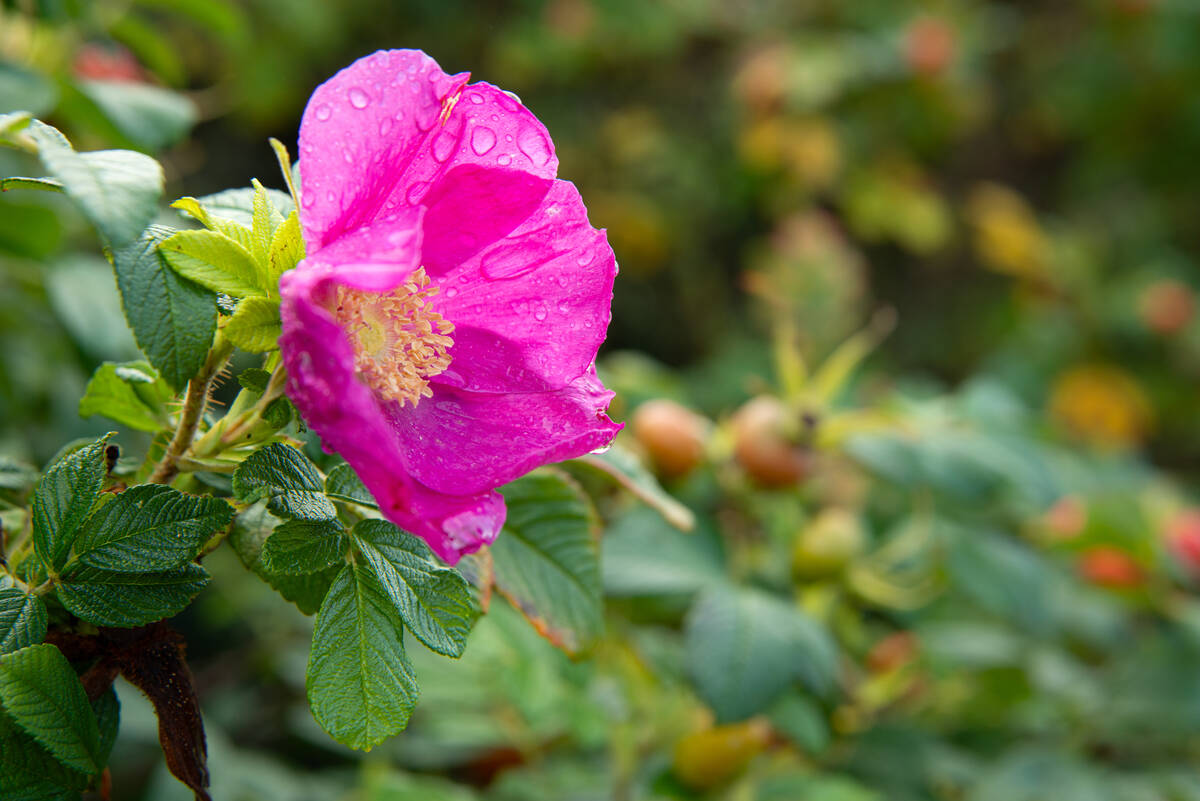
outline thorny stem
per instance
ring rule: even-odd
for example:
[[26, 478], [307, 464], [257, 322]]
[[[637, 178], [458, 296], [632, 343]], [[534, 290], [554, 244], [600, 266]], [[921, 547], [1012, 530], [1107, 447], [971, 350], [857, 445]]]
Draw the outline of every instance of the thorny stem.
[[284, 394], [286, 371], [282, 365], [277, 365], [262, 395], [252, 407], [234, 416], [237, 407], [245, 395], [240, 395], [224, 419], [204, 435], [196, 444], [190, 455], [199, 461], [218, 455], [228, 447], [239, 444], [238, 440], [248, 431], [260, 422], [268, 406]]
[[179, 472], [179, 461], [191, 446], [201, 419], [207, 406], [212, 382], [215, 376], [225, 365], [233, 349], [233, 345], [219, 335], [216, 342], [200, 372], [189, 381], [179, 420], [174, 435], [163, 456], [148, 479], [149, 484], [169, 484]]

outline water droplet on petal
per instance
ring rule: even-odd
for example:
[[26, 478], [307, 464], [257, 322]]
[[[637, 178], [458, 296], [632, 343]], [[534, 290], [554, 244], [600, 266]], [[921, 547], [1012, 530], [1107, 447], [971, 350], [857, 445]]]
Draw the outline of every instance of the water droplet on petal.
[[408, 190], [406, 194], [406, 200], [411, 205], [416, 205], [426, 192], [429, 186], [429, 182], [419, 182], [412, 185]]
[[518, 146], [536, 167], [544, 166], [550, 160], [550, 146], [544, 134], [536, 128], [530, 127], [523, 130], [519, 135]]
[[451, 298], [455, 297], [459, 291], [456, 287], [449, 287], [445, 293], [446, 297]]
[[512, 160], [511, 156], [507, 154], [501, 154], [497, 159], [497, 163], [501, 166], [508, 166], [511, 164]]
[[305, 193], [302, 197], [302, 205], [306, 208], [310, 208], [314, 205], [315, 201], [315, 196], [311, 193]]
[[348, 164], [353, 164], [354, 159], [351, 151], [347, 149], [343, 151], [343, 157], [344, 161]]
[[324, 122], [329, 120], [332, 114], [332, 108], [328, 103], [324, 103], [317, 107], [315, 112], [316, 118], [320, 121]]
[[379, 124], [378, 131], [380, 136], [387, 136], [390, 132], [394, 124], [392, 117], [384, 117]]
[[483, 97], [477, 92], [473, 92], [468, 95], [471, 102], [475, 104], [482, 104], [484, 101]]
[[352, 87], [348, 93], [349, 100], [352, 106], [357, 109], [364, 109], [369, 104], [370, 99], [366, 92], [359, 87]]
[[484, 127], [476, 127], [472, 133], [471, 138], [471, 147], [476, 155], [482, 156], [489, 152], [496, 145], [496, 135], [490, 128]]
[[567, 301], [563, 300], [558, 303], [558, 311], [565, 314], [569, 312], [569, 305]]
[[577, 259], [577, 264], [580, 266], [586, 266], [592, 262], [592, 255], [589, 251], [581, 251]]
[[448, 160], [453, 153], [457, 144], [457, 137], [448, 130], [442, 130], [434, 140], [432, 148], [433, 157], [440, 162], [444, 162]]
[[336, 200], [336, 194], [331, 190], [326, 192], [325, 198], [327, 202], [332, 203]]
[[546, 320], [548, 315], [548, 311], [544, 303], [538, 302], [534, 312], [534, 318], [540, 322]]

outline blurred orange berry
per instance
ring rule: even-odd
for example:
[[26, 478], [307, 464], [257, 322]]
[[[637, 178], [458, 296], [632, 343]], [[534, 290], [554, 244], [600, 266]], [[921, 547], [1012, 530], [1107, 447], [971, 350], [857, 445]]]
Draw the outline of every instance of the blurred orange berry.
[[1044, 273], [1047, 243], [1032, 209], [1020, 195], [1011, 189], [996, 184], [984, 183], [975, 187], [968, 198], [966, 214], [975, 230], [975, 245], [977, 253], [984, 264], [998, 272], [1016, 276], [1036, 276]]
[[872, 673], [883, 673], [893, 671], [913, 661], [917, 653], [919, 642], [915, 634], [909, 631], [899, 631], [888, 635], [881, 639], [871, 648], [866, 657], [866, 666]]
[[147, 74], [132, 54], [124, 48], [89, 43], [81, 46], [77, 52], [73, 61], [72, 70], [76, 77], [91, 80], [98, 80], [136, 82], [146, 82], [148, 78]]
[[1139, 586], [1143, 583], [1145, 578], [1143, 570], [1127, 552], [1114, 546], [1097, 546], [1082, 553], [1077, 564], [1080, 575], [1086, 580], [1099, 586], [1116, 589], [1126, 589]]
[[732, 420], [735, 458], [753, 479], [764, 486], [778, 488], [797, 484], [806, 478], [810, 471], [812, 458], [808, 450], [796, 442], [797, 427], [800, 422], [782, 401], [775, 397], [763, 395], [750, 400], [737, 411]]
[[862, 552], [866, 543], [866, 535], [858, 515], [851, 511], [839, 508], [829, 508], [821, 511], [808, 525], [803, 528], [793, 543], [792, 556], [792, 575], [800, 579], [816, 579], [837, 576], [851, 560]]
[[753, 758], [762, 752], [770, 742], [771, 733], [768, 724], [759, 718], [744, 722], [717, 726], [685, 736], [676, 745], [673, 761], [674, 773], [681, 783], [694, 790], [706, 790], [717, 786], [731, 779], [743, 770]]
[[1196, 303], [1194, 291], [1181, 281], [1170, 279], [1155, 281], [1143, 291], [1138, 302], [1140, 316], [1147, 328], [1156, 333], [1165, 335], [1174, 334], [1188, 325], [1194, 316]]
[[1166, 537], [1168, 545], [1182, 563], [1194, 572], [1200, 573], [1200, 508], [1192, 507], [1179, 512], [1168, 521], [1166, 528]]
[[654, 399], [641, 404], [634, 413], [631, 426], [634, 435], [646, 451], [657, 470], [667, 477], [679, 477], [685, 475], [701, 463], [710, 425], [706, 419], [672, 400], [664, 399]]
[[910, 23], [904, 33], [903, 51], [906, 62], [915, 73], [928, 77], [933, 77], [943, 72], [954, 60], [956, 48], [956, 32], [946, 20], [936, 17], [918, 17]]
[[1067, 495], [1058, 499], [1043, 515], [1041, 521], [1047, 531], [1057, 540], [1068, 540], [1077, 537], [1083, 530], [1087, 522], [1087, 508], [1083, 501], [1076, 496]]
[[754, 52], [741, 66], [733, 80], [734, 93], [750, 109], [760, 112], [772, 111], [781, 105], [786, 91], [791, 59], [789, 51], [785, 45], [773, 45]]
[[1052, 389], [1049, 408], [1052, 417], [1074, 435], [1101, 447], [1130, 447], [1142, 441], [1151, 427], [1152, 413], [1149, 401], [1135, 379], [1125, 372], [1115, 367], [1099, 365], [1085, 365], [1071, 368], [1058, 377]]

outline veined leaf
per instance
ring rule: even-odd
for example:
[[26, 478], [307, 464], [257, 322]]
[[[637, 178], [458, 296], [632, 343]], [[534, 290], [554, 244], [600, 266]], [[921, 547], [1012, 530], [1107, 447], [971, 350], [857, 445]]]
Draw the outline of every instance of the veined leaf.
[[100, 747], [97, 723], [83, 688], [73, 669], [58, 649], [50, 644], [36, 644], [0, 657], [0, 704], [18, 725], [63, 764], [89, 775], [98, 773], [103, 767], [99, 754]]
[[[253, 204], [254, 190], [250, 188], [236, 188], [197, 198], [211, 216], [231, 220], [248, 227], [253, 225]], [[274, 189], [266, 189], [274, 206], [285, 216], [295, 210], [295, 204], [287, 193]]]
[[260, 296], [265, 294], [254, 259], [242, 245], [219, 231], [190, 230], [177, 232], [160, 243], [158, 248], [173, 269], [182, 276], [214, 291], [237, 297]]
[[268, 274], [276, 287], [281, 275], [296, 266], [306, 255], [305, 247], [298, 215], [294, 210], [276, 230], [268, 251]]
[[210, 291], [178, 275], [166, 262], [158, 250], [158, 244], [172, 233], [169, 229], [153, 226], [138, 241], [113, 254], [113, 262], [125, 312], [139, 347], [167, 382], [178, 390], [200, 369], [212, 344], [217, 314], [215, 295]]
[[0, 589], [0, 656], [40, 642], [44, 639], [47, 629], [47, 611], [40, 598], [25, 593], [13, 587]]
[[283, 521], [268, 512], [265, 503], [260, 502], [241, 512], [235, 519], [230, 537], [230, 543], [245, 566], [265, 581], [283, 597], [297, 606], [302, 613], [312, 615], [317, 612], [329, 588], [339, 571], [337, 566], [307, 575], [289, 575], [272, 573], [265, 568], [262, 556], [262, 550], [266, 540]]
[[296, 448], [274, 442], [251, 455], [239, 467], [233, 477], [234, 496], [246, 503], [262, 498], [268, 499], [268, 508], [277, 515], [315, 521], [336, 519], [337, 511], [332, 503], [324, 494], [321, 478], [316, 468], [308, 458]]
[[468, 582], [457, 570], [436, 565], [427, 545], [384, 520], [369, 519], [358, 522], [352, 531], [355, 543], [410, 630], [430, 649], [447, 656], [460, 657], [464, 651], [467, 637], [480, 612], [473, 603]]
[[50, 466], [36, 485], [31, 506], [32, 532], [35, 551], [47, 567], [54, 570], [61, 567], [74, 541], [80, 526], [89, 514], [102, 487], [107, 470], [105, 453], [110, 434], [90, 444], [67, 454]]
[[493, 557], [496, 588], [518, 608], [542, 634], [569, 653], [577, 654], [586, 650], [600, 634], [603, 626], [601, 581], [595, 519], [589, 501], [574, 485], [555, 472], [545, 471], [531, 474], [501, 488], [509, 511], [502, 533], [490, 549]]
[[188, 564], [178, 570], [146, 573], [127, 573], [103, 570], [82, 565], [70, 571], [57, 585], [58, 598], [71, 614], [100, 626], [133, 627], [144, 625], [177, 614], [206, 586], [209, 576], [198, 564]]
[[420, 692], [403, 646], [401, 621], [389, 597], [369, 570], [349, 564], [344, 568], [332, 585], [318, 613], [307, 671], [307, 694], [314, 717], [324, 730], [341, 743], [356, 749], [369, 749], [405, 728]]
[[274, 206], [266, 189], [255, 178], [252, 182], [254, 190], [252, 201], [252, 223], [251, 227], [253, 247], [251, 252], [260, 268], [266, 270], [270, 246], [277, 228], [284, 223], [284, 218]]
[[119, 572], [141, 572], [173, 570], [192, 560], [211, 536], [230, 523], [234, 509], [226, 502], [217, 498], [192, 496], [162, 485], [141, 485], [127, 489], [92, 514], [83, 525], [81, 534], [75, 542], [75, 551], [79, 561], [94, 568]]
[[340, 463], [332, 468], [326, 476], [325, 491], [328, 496], [341, 500], [377, 509], [378, 504], [357, 475], [347, 463]]
[[88, 776], [63, 765], [24, 731], [0, 709], [0, 797], [8, 801], [77, 801], [88, 783]]
[[262, 562], [265, 569], [272, 573], [292, 575], [317, 573], [341, 561], [345, 550], [345, 542], [342, 525], [336, 520], [319, 521], [291, 520], [279, 525], [262, 546]]
[[281, 334], [280, 307], [279, 300], [261, 297], [248, 297], [239, 302], [235, 312], [226, 323], [223, 329], [226, 337], [237, 347], [246, 352], [259, 353], [276, 349], [278, 339]]

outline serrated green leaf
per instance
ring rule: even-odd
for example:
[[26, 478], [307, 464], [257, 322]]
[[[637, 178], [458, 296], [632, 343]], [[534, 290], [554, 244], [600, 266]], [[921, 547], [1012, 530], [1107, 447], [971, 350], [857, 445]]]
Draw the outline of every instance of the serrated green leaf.
[[90, 775], [100, 772], [104, 764], [99, 757], [99, 733], [95, 717], [83, 688], [70, 664], [57, 648], [48, 644], [36, 644], [0, 657], [0, 704], [22, 730], [26, 732], [63, 764]]
[[36, 485], [31, 504], [34, 549], [44, 564], [55, 570], [62, 566], [83, 522], [89, 514], [103, 485], [107, 470], [105, 455], [109, 434], [84, 447], [66, 454], [50, 466]]
[[79, 405], [79, 415], [85, 418], [100, 414], [128, 427], [144, 431], [157, 431], [169, 426], [167, 403], [173, 399], [173, 393], [148, 363], [142, 362], [114, 363], [106, 362], [97, 369], [90, 380]]
[[342, 524], [336, 520], [320, 521], [292, 520], [279, 525], [263, 545], [261, 554], [264, 567], [268, 572], [287, 575], [311, 574], [325, 569], [341, 561], [345, 550], [345, 543]]
[[595, 521], [589, 501], [577, 488], [558, 473], [543, 471], [528, 475], [501, 488], [508, 508], [507, 521], [492, 548], [496, 588], [523, 613], [541, 634], [569, 653], [582, 653], [597, 639], [603, 627], [601, 579]]
[[136, 240], [156, 214], [164, 183], [162, 168], [153, 158], [133, 151], [115, 150], [76, 153], [63, 135], [52, 127], [34, 119], [28, 130], [28, 135], [38, 147], [39, 156], [51, 177], [61, 182], [66, 192], [114, 248], [120, 248]]
[[182, 276], [214, 291], [237, 297], [264, 295], [257, 268], [251, 254], [238, 242], [222, 233], [210, 230], [187, 230], [176, 233], [161, 242], [158, 248], [173, 269]]
[[235, 497], [244, 502], [267, 498], [269, 511], [278, 515], [312, 521], [333, 520], [337, 515], [336, 507], [324, 494], [321, 478], [315, 466], [305, 455], [295, 448], [279, 443], [272, 443], [254, 453], [239, 466], [233, 477], [233, 489]]
[[388, 595], [371, 573], [361, 567], [348, 564], [339, 574], [330, 589], [317, 616], [307, 673], [307, 694], [314, 717], [324, 730], [341, 743], [355, 749], [369, 749], [405, 729], [420, 691], [403, 646], [401, 621]]
[[277, 341], [281, 334], [280, 305], [278, 300], [260, 297], [250, 297], [239, 302], [235, 312], [226, 323], [223, 329], [225, 336], [237, 347], [245, 352], [258, 353], [273, 350], [278, 347]]
[[272, 573], [265, 569], [262, 558], [262, 549], [266, 540], [283, 521], [268, 512], [265, 503], [258, 503], [245, 510], [235, 518], [229, 541], [245, 566], [261, 578], [283, 597], [295, 605], [303, 614], [312, 615], [317, 612], [330, 586], [340, 570], [340, 565], [309, 575], [287, 575]]
[[332, 468], [326, 476], [325, 489], [326, 494], [332, 498], [378, 509], [378, 504], [357, 475], [347, 463], [340, 463]]
[[41, 599], [23, 592], [15, 588], [0, 589], [0, 655], [12, 652], [30, 645], [39, 643], [44, 639], [47, 629], [47, 611]]
[[102, 570], [83, 565], [73, 569], [57, 584], [57, 594], [64, 607], [78, 617], [101, 626], [136, 627], [178, 614], [206, 585], [209, 578], [207, 572], [198, 565], [188, 564], [179, 570], [148, 573], [126, 573]]
[[[197, 199], [205, 207], [211, 216], [227, 219], [248, 227], [253, 224], [253, 204], [254, 190], [250, 188], [239, 188], [226, 190]], [[272, 189], [266, 189], [274, 206], [285, 216], [295, 210], [295, 204], [287, 193]]]
[[24, 731], [0, 707], [0, 797], [7, 801], [78, 801], [80, 792], [88, 785], [88, 776], [63, 765]]
[[248, 368], [237, 375], [237, 379], [242, 388], [260, 395], [265, 392], [270, 380], [271, 373], [261, 368]]
[[275, 232], [269, 248], [267, 263], [268, 267], [268, 274], [272, 281], [273, 286], [277, 286], [280, 276], [285, 272], [295, 267], [306, 255], [305, 247], [298, 215], [294, 210]]
[[113, 254], [113, 262], [126, 316], [139, 347], [166, 381], [177, 389], [182, 389], [203, 364], [213, 341], [217, 319], [216, 298], [214, 293], [178, 275], [166, 262], [158, 250], [158, 244], [172, 233], [169, 229], [152, 226], [140, 240]]
[[407, 626], [424, 644], [437, 653], [457, 658], [464, 652], [467, 637], [480, 612], [473, 602], [469, 585], [465, 578], [455, 570], [437, 565], [425, 544], [386, 521], [374, 519], [359, 521], [352, 530], [355, 544], [365, 558], [376, 578], [387, 593]]
[[252, 201], [252, 223], [251, 227], [253, 247], [251, 252], [260, 268], [266, 273], [270, 246], [277, 228], [284, 222], [284, 218], [274, 206], [265, 188], [255, 178], [252, 182], [254, 190]]
[[755, 589], [718, 586], [700, 597], [688, 615], [685, 630], [688, 664], [699, 693], [722, 721], [740, 720], [762, 711], [796, 680], [804, 680], [813, 691], [825, 694], [832, 686], [837, 667], [836, 647], [826, 631], [794, 605]]
[[99, 569], [121, 572], [141, 572], [173, 570], [192, 560], [210, 537], [230, 523], [233, 515], [232, 507], [221, 499], [188, 495], [163, 485], [142, 485], [129, 488], [95, 511], [84, 523], [75, 544], [76, 558], [84, 564]]
[[137, 147], [157, 151], [176, 143], [185, 135], [196, 122], [196, 109], [193, 103], [182, 94], [145, 83], [126, 81], [83, 80], [76, 83], [81, 93], [94, 103], [115, 127]]
[[211, 218], [201, 202], [195, 198], [190, 196], [184, 196], [170, 204], [171, 208], [175, 208], [182, 212], [187, 216], [199, 222], [207, 228], [211, 228]]

